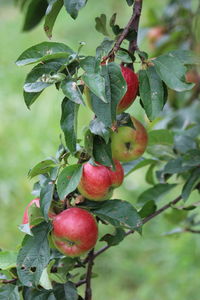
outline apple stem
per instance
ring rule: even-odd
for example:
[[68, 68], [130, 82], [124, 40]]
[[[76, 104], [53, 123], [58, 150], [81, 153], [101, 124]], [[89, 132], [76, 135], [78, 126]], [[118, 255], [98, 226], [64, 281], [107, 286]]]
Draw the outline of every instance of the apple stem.
[[92, 300], [92, 293], [91, 284], [92, 270], [94, 263], [94, 248], [89, 252], [88, 257], [88, 263], [86, 275], [86, 279], [85, 296], [85, 300]]

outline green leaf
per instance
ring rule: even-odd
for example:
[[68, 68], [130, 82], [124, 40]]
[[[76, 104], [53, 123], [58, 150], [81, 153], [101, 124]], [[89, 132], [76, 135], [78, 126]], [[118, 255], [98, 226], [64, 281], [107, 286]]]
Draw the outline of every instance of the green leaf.
[[69, 194], [75, 190], [79, 183], [82, 175], [82, 165], [78, 164], [74, 165], [73, 165], [65, 167], [59, 175], [57, 183], [57, 189], [60, 199], [63, 199]]
[[80, 65], [83, 70], [87, 73], [90, 74], [99, 73], [100, 71], [100, 59], [97, 58], [93, 56], [88, 56], [86, 57], [82, 60], [80, 61]]
[[0, 269], [4, 270], [16, 267], [17, 253], [18, 252], [12, 251], [1, 251], [0, 254]]
[[61, 88], [65, 96], [70, 100], [75, 103], [80, 104], [84, 104], [83, 98], [80, 90], [76, 82], [70, 79], [68, 80], [63, 80], [61, 83]]
[[152, 200], [156, 202], [157, 201], [158, 201], [162, 198], [163, 198], [165, 194], [169, 192], [170, 190], [176, 186], [176, 184], [171, 184], [165, 183], [167, 184], [158, 184], [153, 187], [146, 190], [138, 197], [138, 203], [145, 203]]
[[142, 103], [146, 113], [148, 117], [151, 121], [155, 119], [163, 109], [165, 102], [164, 93], [164, 89], [162, 81], [156, 72], [154, 67], [149, 67], [145, 70], [140, 70], [139, 73], [139, 90]]
[[101, 241], [105, 241], [109, 246], [113, 246], [117, 245], [124, 239], [125, 235], [125, 231], [121, 228], [116, 228], [114, 234], [107, 234], [103, 236], [100, 240]]
[[76, 287], [74, 283], [70, 281], [66, 282], [68, 283], [62, 284], [56, 284], [53, 291], [55, 296], [56, 296], [56, 299], [77, 300], [78, 300], [78, 296]]
[[104, 76], [106, 85], [106, 97], [109, 101], [108, 103], [104, 103], [96, 96], [92, 93], [90, 93], [91, 101], [91, 105], [94, 112], [98, 119], [102, 122], [103, 122], [106, 127], [110, 127], [115, 120], [116, 122], [116, 112], [117, 106], [120, 101], [124, 95], [126, 91], [127, 88], [126, 83], [122, 75], [120, 66], [114, 63], [108, 63], [107, 65], [103, 65], [102, 68], [102, 75]]
[[179, 158], [170, 160], [165, 166], [163, 172], [165, 174], [170, 174], [181, 173], [186, 171], [190, 169], [191, 168], [190, 164], [188, 167], [187, 165], [183, 166], [183, 160], [180, 156]]
[[192, 149], [194, 150], [190, 150], [186, 153], [185, 154], [182, 158], [182, 165], [183, 167], [188, 166], [192, 167], [197, 166], [199, 166], [200, 164], [200, 150], [198, 149]]
[[164, 129], [160, 129], [156, 130], [153, 130], [148, 132], [148, 146], [151, 146], [159, 144], [160, 145], [173, 145], [174, 141], [174, 134], [170, 130]]
[[104, 102], [107, 103], [107, 101], [105, 91], [105, 80], [100, 74], [96, 73], [86, 73], [82, 75], [82, 79], [88, 88], [100, 99]]
[[113, 164], [111, 147], [111, 142], [106, 143], [100, 136], [95, 135], [93, 138], [93, 155], [94, 161], [98, 162], [103, 165], [108, 166], [114, 165]]
[[132, 6], [134, 2], [134, 0], [126, 0], [127, 4], [130, 6]]
[[197, 169], [193, 170], [193, 171], [190, 175], [188, 179], [184, 185], [182, 190], [182, 194], [181, 195], [184, 201], [186, 201], [195, 187], [200, 181], [200, 168], [198, 167]]
[[31, 0], [27, 9], [24, 23], [23, 27], [23, 31], [28, 31], [34, 28], [41, 20], [44, 17], [48, 4], [47, 0]]
[[200, 64], [200, 59], [194, 52], [187, 50], [173, 50], [175, 51], [170, 51], [169, 54], [170, 56], [170, 54], [174, 56], [179, 59], [181, 63], [185, 65]]
[[53, 167], [57, 165], [57, 163], [54, 158], [51, 158], [44, 160], [35, 165], [32, 169], [31, 168], [28, 174], [29, 177], [32, 178], [38, 175], [48, 173], [52, 168]]
[[117, 227], [125, 227], [123, 226], [133, 229], [138, 229], [142, 224], [141, 219], [139, 215], [136, 210], [129, 202], [116, 199], [112, 200], [105, 201], [100, 204], [99, 203], [99, 208], [93, 210], [92, 212], [96, 215], [112, 224], [113, 225]]
[[51, 0], [48, 6], [46, 11], [45, 20], [44, 29], [48, 37], [51, 38], [52, 36], [52, 32], [54, 24], [59, 13], [63, 5], [63, 0]]
[[101, 136], [105, 141], [107, 144], [109, 141], [110, 133], [108, 129], [109, 128], [106, 128], [104, 124], [99, 120], [97, 119], [99, 118], [95, 118], [95, 119], [91, 121], [89, 126], [90, 130], [93, 134]]
[[12, 284], [7, 284], [0, 287], [0, 299], [5, 300], [20, 300], [20, 296], [19, 294], [18, 287]]
[[54, 296], [52, 291], [49, 291], [44, 289], [40, 287], [40, 289], [27, 288], [23, 290], [23, 299], [26, 300], [56, 300], [55, 296]]
[[153, 200], [149, 200], [149, 201], [145, 203], [139, 212], [139, 214], [141, 218], [145, 218], [149, 216], [155, 212], [157, 208], [157, 207], [154, 201]]
[[190, 136], [186, 134], [188, 133], [182, 133], [184, 134], [179, 134], [175, 135], [175, 148], [177, 151], [181, 153], [185, 153], [191, 150], [192, 149], [196, 150], [195, 149], [197, 146], [197, 144], [195, 140]]
[[62, 80], [62, 76], [65, 75], [61, 73], [57, 73], [61, 65], [60, 63], [56, 62], [48, 62], [44, 64], [39, 64], [33, 68], [29, 74], [27, 75], [24, 86], [24, 91], [30, 93], [37, 93], [42, 91], [46, 88]]
[[53, 196], [55, 188], [55, 183], [51, 180], [47, 179], [43, 185], [42, 186], [40, 193], [40, 207], [43, 215], [46, 221], [48, 221], [49, 217], [48, 218], [48, 213], [51, 205], [52, 199], [53, 201]]
[[176, 225], [186, 220], [187, 214], [188, 216], [188, 212], [187, 210], [183, 210], [172, 207], [170, 211], [165, 213], [164, 215], [165, 219], [171, 223], [175, 225]]
[[108, 55], [108, 54], [112, 48], [114, 43], [114, 40], [109, 39], [111, 38], [105, 37], [101, 44], [96, 48], [96, 57], [99, 58], [103, 57], [104, 56]]
[[62, 112], [60, 124], [62, 129], [64, 133], [66, 145], [72, 154], [75, 152], [76, 152], [77, 124], [77, 120], [79, 105], [73, 102], [66, 98], [64, 98], [62, 104]]
[[64, 0], [64, 5], [67, 11], [73, 19], [76, 19], [78, 15], [79, 10], [85, 6], [87, 2], [87, 0]]
[[50, 257], [50, 251], [48, 243], [48, 239], [47, 236], [50, 229], [47, 223], [43, 222], [37, 226], [32, 229], [33, 235], [35, 236], [25, 236], [24, 241], [23, 239], [22, 247], [19, 252], [17, 259], [17, 270], [18, 276], [22, 284], [29, 287], [38, 284], [43, 270], [47, 265], [49, 261]]
[[126, 63], [133, 63], [133, 60], [128, 52], [129, 51], [127, 51], [120, 49], [116, 52], [116, 58], [117, 58], [123, 62]]
[[125, 163], [122, 163], [123, 169], [124, 167], [124, 172], [125, 176], [127, 176], [133, 172], [134, 171], [140, 168], [144, 167], [148, 165], [156, 162], [156, 160], [152, 159], [146, 159], [142, 157], [139, 158], [139, 159]]
[[95, 20], [96, 24], [95, 25], [95, 29], [99, 32], [106, 36], [109, 36], [109, 34], [107, 30], [106, 25], [107, 19], [105, 14], [101, 14], [100, 17], [96, 17]]
[[17, 66], [22, 66], [35, 63], [43, 62], [54, 59], [61, 58], [70, 58], [70, 54], [71, 55], [75, 54], [71, 48], [70, 48], [66, 45], [62, 43], [50, 42], [43, 42], [41, 43], [33, 46], [24, 51], [19, 57], [16, 62]]
[[146, 173], [145, 178], [146, 182], [152, 185], [155, 185], [154, 170], [154, 169], [156, 165], [155, 163], [153, 164], [151, 164], [148, 169]]
[[156, 71], [160, 77], [166, 84], [168, 87], [174, 90], [179, 92], [189, 90], [195, 85], [193, 84], [192, 84], [184, 82], [185, 74], [187, 70], [185, 66], [181, 63], [179, 59], [171, 53], [168, 53], [168, 54], [160, 56], [155, 59], [152, 60], [153, 63], [155, 67]]
[[30, 108], [31, 105], [36, 101], [39, 96], [40, 96], [41, 92], [34, 93], [30, 93], [23, 91], [23, 95], [25, 103], [28, 109], [29, 108]]
[[43, 287], [44, 289], [48, 290], [52, 290], [53, 288], [49, 277], [47, 272], [47, 268], [45, 268], [42, 273], [40, 278], [39, 285]]
[[[29, 225], [31, 226], [35, 226], [44, 221], [44, 218], [42, 214], [41, 209], [34, 204], [32, 205], [28, 208]], [[32, 234], [31, 232], [31, 234], [27, 232], [27, 234], [33, 235]]]

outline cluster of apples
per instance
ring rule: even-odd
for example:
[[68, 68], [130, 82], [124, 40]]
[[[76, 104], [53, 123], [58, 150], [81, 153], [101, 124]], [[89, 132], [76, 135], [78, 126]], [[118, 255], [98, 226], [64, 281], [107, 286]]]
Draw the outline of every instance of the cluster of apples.
[[[114, 169], [100, 164], [97, 161], [94, 166], [88, 162], [84, 163], [82, 176], [78, 186], [78, 189], [81, 195], [90, 200], [97, 201], [108, 200], [112, 195], [113, 189], [121, 185], [124, 178], [124, 173], [123, 168], [120, 162], [128, 162], [136, 159], [143, 154], [147, 145], [147, 134], [143, 125], [133, 117], [130, 117], [134, 127], [125, 126], [121, 126], [111, 134], [111, 141], [112, 155], [115, 167]], [[98, 228], [96, 220], [92, 214], [82, 208], [76, 207], [71, 207], [56, 215], [49, 213], [49, 216], [52, 221], [53, 228], [52, 233], [52, 238], [57, 249], [65, 255], [72, 257], [80, 256], [94, 247], [97, 241], [98, 235]], [[137, 96], [139, 84], [137, 76], [132, 70], [127, 67], [122, 66], [121, 69], [123, 76], [127, 84], [127, 90], [124, 96], [119, 103], [117, 109], [117, 114], [121, 113], [131, 105]], [[28, 209], [27, 207], [24, 214], [23, 223], [28, 223]], [[28, 206], [35, 204], [37, 207], [41, 206], [38, 198], [33, 200]]]

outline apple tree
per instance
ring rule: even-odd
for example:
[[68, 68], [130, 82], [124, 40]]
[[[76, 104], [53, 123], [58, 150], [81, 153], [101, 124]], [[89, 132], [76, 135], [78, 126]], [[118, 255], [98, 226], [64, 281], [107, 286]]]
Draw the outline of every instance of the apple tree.
[[[34, 198], [25, 210], [21, 229], [25, 235], [17, 255], [7, 251], [0, 251], [0, 299], [49, 299], [92, 300], [92, 281], [95, 260], [106, 251], [122, 242], [128, 235], [136, 233], [141, 234], [143, 225], [166, 210], [171, 210], [167, 217], [174, 222], [174, 230], [168, 234], [189, 232], [200, 233], [197, 209], [199, 202], [188, 205], [186, 202], [194, 190], [200, 190], [200, 106], [199, 100], [200, 88], [199, 58], [197, 54], [200, 48], [199, 34], [200, 22], [199, 16], [200, 8], [198, 1], [169, 0], [161, 18], [154, 11], [149, 14], [146, 27], [139, 29], [143, 0], [124, 0], [123, 6], [128, 5], [132, 14], [122, 29], [118, 24], [116, 14], [109, 16], [102, 14], [96, 17], [96, 31], [104, 36], [100, 45], [95, 45], [92, 56], [84, 55], [84, 43], [77, 49], [73, 49], [67, 44], [49, 41], [44, 41], [25, 50], [15, 61], [18, 66], [32, 65], [31, 71], [27, 74], [23, 88], [23, 98], [28, 109], [37, 104], [41, 93], [50, 86], [54, 86], [62, 95], [60, 125], [62, 134], [55, 157], [45, 158], [30, 169], [28, 176], [36, 179], [32, 192]], [[66, 17], [71, 17], [75, 20], [87, 4], [87, 0], [18, 0], [17, 3], [25, 15], [23, 30], [28, 32], [43, 20], [44, 30], [48, 38], [51, 38], [54, 25], [61, 10], [66, 10]], [[139, 169], [147, 166], [143, 175], [150, 187], [139, 195], [135, 207], [125, 199], [116, 199], [112, 197], [113, 190], [122, 184], [125, 176], [129, 176]], [[81, 139], [77, 139], [77, 123], [80, 117], [79, 108], [82, 104], [93, 112], [93, 118], [87, 121], [87, 126]], [[125, 110], [136, 101], [140, 102], [146, 121], [137, 119]], [[175, 188], [179, 193], [169, 202], [161, 206], [158, 201]], [[109, 225], [113, 226], [113, 232], [101, 235], [97, 227]], [[141, 49], [139, 41], [140, 34], [148, 43], [148, 47]], [[79, 286], [84, 286], [84, 293], [79, 291]], [[81, 271], [75, 276], [76, 269]]]

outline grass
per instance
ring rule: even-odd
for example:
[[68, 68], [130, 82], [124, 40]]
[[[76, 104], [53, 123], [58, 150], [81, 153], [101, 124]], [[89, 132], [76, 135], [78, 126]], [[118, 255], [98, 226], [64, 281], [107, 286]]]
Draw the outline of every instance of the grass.
[[[47, 39], [42, 31], [41, 26], [29, 33], [19, 33], [22, 26], [22, 15], [6, 0], [0, 11], [1, 40], [0, 55], [0, 80], [1, 84], [0, 95], [0, 113], [1, 117], [0, 134], [0, 200], [1, 204], [0, 217], [1, 238], [0, 248], [7, 249], [15, 249], [20, 243], [23, 237], [17, 227], [21, 222], [23, 212], [26, 205], [32, 198], [31, 189], [33, 182], [27, 178], [28, 171], [34, 164], [56, 152], [60, 134], [59, 121], [61, 97], [53, 88], [47, 89], [29, 111], [23, 103], [22, 86], [26, 72], [29, 68], [18, 68], [14, 63], [18, 56], [27, 48], [42, 41]], [[101, 300], [109, 299], [122, 300], [167, 300], [171, 299], [176, 300], [188, 299], [193, 300], [199, 300], [199, 273], [200, 265], [199, 258], [200, 242], [197, 235], [185, 234], [178, 237], [166, 237], [161, 235], [172, 228], [163, 217], [158, 217], [145, 226], [142, 237], [136, 234], [129, 237], [117, 247], [113, 247], [106, 253], [97, 259], [94, 272], [99, 273], [99, 277], [93, 280], [94, 288], [94, 299]], [[118, 10], [118, 19], [123, 26], [130, 14], [128, 7], [122, 9], [125, 0], [111, 1], [101, 0], [94, 3], [91, 0], [75, 22], [63, 11], [56, 25], [52, 41], [59, 41], [67, 43], [71, 47], [77, 50], [79, 41], [85, 39], [86, 45], [83, 51], [89, 55], [94, 53], [94, 48], [103, 40], [101, 35], [94, 30], [94, 17], [104, 12], [109, 15]], [[143, 178], [144, 170], [142, 169], [126, 179], [124, 187], [117, 190], [115, 196], [128, 200], [134, 204], [137, 197], [147, 186]], [[143, 25], [145, 23], [149, 7], [155, 6], [155, 2], [159, 4], [158, 14], [160, 14], [165, 2], [156, 0], [144, 4], [144, 12], [142, 18]], [[80, 133], [83, 126], [88, 124], [91, 113], [82, 107], [79, 128]], [[138, 103], [129, 111], [143, 119], [142, 111]], [[173, 199], [178, 191], [168, 194], [165, 201]], [[194, 192], [190, 201], [197, 199], [198, 195]]]

